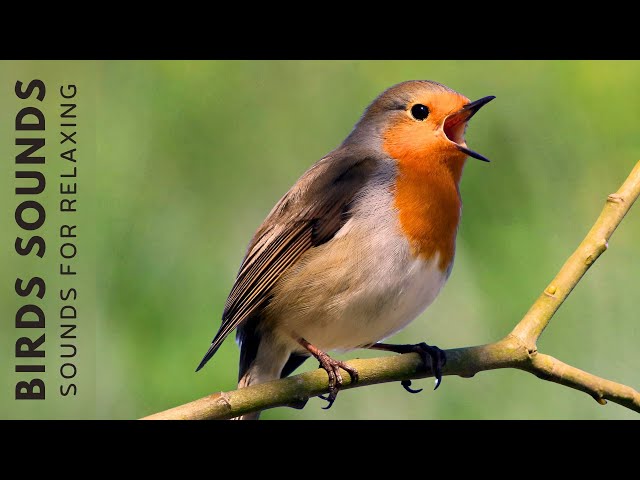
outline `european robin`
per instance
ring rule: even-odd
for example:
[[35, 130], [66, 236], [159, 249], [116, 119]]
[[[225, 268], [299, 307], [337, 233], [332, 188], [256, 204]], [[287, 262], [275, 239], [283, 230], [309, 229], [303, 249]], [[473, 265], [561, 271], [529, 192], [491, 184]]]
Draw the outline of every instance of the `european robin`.
[[[396, 345], [377, 343], [404, 328], [433, 302], [451, 273], [462, 206], [459, 185], [466, 157], [489, 161], [466, 146], [464, 135], [468, 120], [484, 105], [496, 97], [488, 96], [474, 102], [442, 84], [430, 81], [408, 81], [395, 85], [380, 94], [367, 108], [344, 142], [308, 169], [274, 207], [252, 238], [224, 308], [221, 326], [196, 371], [200, 370], [235, 328], [240, 349], [239, 388], [288, 376], [311, 355], [316, 358], [329, 377], [328, 409], [333, 402], [342, 383], [341, 368], [356, 382], [359, 376], [355, 369], [328, 356], [327, 351], [372, 348], [402, 353], [416, 351], [433, 370], [437, 388], [446, 359], [441, 349], [426, 344]], [[249, 414], [239, 418], [257, 418], [257, 414]], [[410, 392], [409, 381], [402, 384]]]

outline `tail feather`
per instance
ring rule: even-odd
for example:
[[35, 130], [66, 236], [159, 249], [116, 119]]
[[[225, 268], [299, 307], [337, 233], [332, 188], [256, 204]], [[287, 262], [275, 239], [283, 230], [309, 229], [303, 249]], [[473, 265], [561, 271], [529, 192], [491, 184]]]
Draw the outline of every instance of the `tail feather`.
[[197, 372], [202, 369], [205, 365], [213, 356], [217, 351], [220, 345], [219, 343], [212, 343], [199, 364], [195, 371], [196, 372]]

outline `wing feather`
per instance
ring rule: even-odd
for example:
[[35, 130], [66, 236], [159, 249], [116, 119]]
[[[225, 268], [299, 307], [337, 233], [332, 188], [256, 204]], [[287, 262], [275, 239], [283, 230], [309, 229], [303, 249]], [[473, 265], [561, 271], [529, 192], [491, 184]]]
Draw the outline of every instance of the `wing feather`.
[[221, 325], [208, 351], [199, 366], [198, 371], [210, 359], [228, 335], [236, 328], [261, 311], [268, 303], [270, 292], [280, 278], [306, 251], [330, 240], [349, 219], [349, 207], [355, 195], [368, 180], [375, 168], [376, 160], [368, 157], [357, 158], [335, 155], [323, 158], [306, 172], [295, 185], [276, 205], [256, 233], [250, 244], [224, 308]]

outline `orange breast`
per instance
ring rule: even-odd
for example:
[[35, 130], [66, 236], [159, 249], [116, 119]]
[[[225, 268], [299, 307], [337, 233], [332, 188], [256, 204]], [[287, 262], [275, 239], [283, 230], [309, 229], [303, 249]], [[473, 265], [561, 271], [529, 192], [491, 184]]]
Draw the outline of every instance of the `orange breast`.
[[439, 252], [439, 267], [442, 272], [448, 269], [454, 257], [457, 231], [461, 213], [461, 203], [458, 186], [466, 156], [453, 151], [444, 144], [441, 149], [432, 144], [430, 149], [407, 148], [408, 142], [397, 136], [403, 132], [396, 130], [394, 135], [388, 135], [383, 146], [388, 154], [397, 160], [399, 171], [395, 188], [395, 203], [398, 210], [401, 228], [411, 244], [414, 254], [426, 260], [432, 258]]

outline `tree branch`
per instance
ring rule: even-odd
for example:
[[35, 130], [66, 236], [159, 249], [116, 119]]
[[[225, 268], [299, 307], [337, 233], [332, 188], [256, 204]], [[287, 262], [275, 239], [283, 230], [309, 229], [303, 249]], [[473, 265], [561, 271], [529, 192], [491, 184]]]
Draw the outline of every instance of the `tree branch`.
[[550, 381], [582, 391], [592, 396], [599, 404], [604, 405], [609, 400], [640, 413], [640, 394], [631, 387], [601, 378], [566, 364], [551, 356], [538, 353], [523, 369], [532, 373], [544, 380]]
[[626, 180], [616, 193], [610, 194], [607, 198], [605, 206], [592, 228], [578, 247], [565, 263], [558, 273], [514, 329], [512, 333], [533, 349], [537, 340], [555, 313], [590, 267], [608, 247], [608, 241], [615, 230], [640, 194], [640, 162], [638, 162]]
[[[638, 162], [627, 179], [616, 193], [608, 196], [604, 209], [588, 234], [511, 333], [498, 342], [486, 345], [446, 350], [447, 362], [442, 374], [470, 377], [481, 371], [503, 368], [514, 368], [530, 372], [543, 379], [585, 392], [604, 405], [609, 400], [640, 413], [640, 393], [630, 387], [592, 375], [537, 351], [536, 342], [552, 317], [590, 267], [608, 247], [608, 240], [640, 194], [640, 162]], [[328, 377], [322, 369], [229, 392], [216, 393], [200, 399], [144, 418], [151, 419], [225, 419], [256, 411], [282, 406], [302, 408], [309, 398], [328, 392]], [[387, 357], [349, 361], [348, 364], [356, 368], [360, 376], [359, 382], [353, 386], [348, 375], [344, 376], [344, 389], [381, 383], [429, 377], [433, 376], [430, 367], [424, 365], [416, 353]]]

